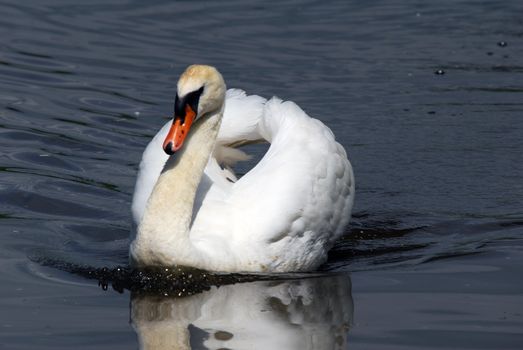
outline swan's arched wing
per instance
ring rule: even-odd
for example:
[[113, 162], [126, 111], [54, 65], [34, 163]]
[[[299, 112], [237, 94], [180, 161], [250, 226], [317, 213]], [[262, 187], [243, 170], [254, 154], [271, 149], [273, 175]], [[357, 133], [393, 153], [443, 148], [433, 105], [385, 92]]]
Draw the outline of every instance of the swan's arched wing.
[[307, 116], [296, 104], [273, 98], [267, 103], [259, 131], [262, 136], [271, 141], [271, 146], [260, 162], [248, 173], [234, 184], [227, 199], [227, 205], [231, 208], [229, 220], [232, 224], [230, 234], [236, 236], [230, 240], [236, 244], [231, 250], [253, 250], [244, 256], [257, 256], [259, 260], [271, 265], [270, 270], [287, 270], [306, 269], [317, 265], [325, 258], [328, 250], [339, 236], [348, 222], [353, 201], [354, 189], [354, 181], [351, 167], [343, 147], [336, 142], [332, 133], [323, 123]]
[[[224, 146], [239, 144], [244, 142], [260, 139], [258, 124], [263, 112], [263, 107], [266, 99], [255, 95], [247, 96], [243, 90], [235, 89], [228, 89], [226, 97], [224, 115], [218, 137], [216, 154], [218, 162], [228, 163], [242, 159], [242, 153], [235, 153]], [[162, 150], [162, 145], [172, 122], [168, 121], [153, 138], [147, 146], [142, 156], [132, 201], [132, 214], [135, 225], [138, 225], [142, 218], [147, 201], [169, 156]], [[227, 180], [227, 176], [233, 175], [222, 169], [215, 163], [206, 168], [202, 186], [197, 193], [196, 203], [201, 203], [206, 196], [207, 188], [215, 182], [222, 183]], [[194, 207], [197, 214], [198, 204]]]
[[253, 141], [261, 138], [258, 128], [259, 122], [264, 110], [266, 99], [256, 95], [251, 95], [247, 96], [243, 90], [235, 89], [228, 89], [226, 97], [225, 110], [217, 141], [217, 145], [231, 145], [243, 141]]

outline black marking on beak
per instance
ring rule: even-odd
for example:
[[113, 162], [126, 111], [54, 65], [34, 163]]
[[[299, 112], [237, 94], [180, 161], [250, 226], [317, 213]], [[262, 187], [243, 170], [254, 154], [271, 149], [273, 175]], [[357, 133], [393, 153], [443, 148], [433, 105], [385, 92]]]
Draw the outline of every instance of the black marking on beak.
[[180, 98], [176, 93], [174, 108], [174, 119], [178, 118], [181, 120], [181, 124], [184, 124], [185, 120], [185, 106], [188, 104], [197, 116], [198, 112], [198, 106], [200, 97], [204, 90], [204, 85], [199, 89], [191, 92]]

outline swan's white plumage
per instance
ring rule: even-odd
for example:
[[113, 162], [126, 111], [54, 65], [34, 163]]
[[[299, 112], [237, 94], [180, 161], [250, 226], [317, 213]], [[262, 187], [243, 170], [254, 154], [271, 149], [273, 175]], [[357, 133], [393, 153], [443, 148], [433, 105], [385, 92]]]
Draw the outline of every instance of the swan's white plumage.
[[[224, 114], [213, 154], [210, 158], [198, 187], [193, 208], [189, 239], [197, 254], [193, 266], [210, 270], [227, 271], [301, 271], [314, 269], [326, 260], [327, 252], [342, 233], [349, 220], [354, 197], [354, 180], [351, 166], [342, 146], [336, 142], [332, 133], [323, 123], [306, 115], [296, 104], [275, 98], [268, 101], [258, 96], [247, 96], [242, 90], [228, 90]], [[149, 197], [168, 157], [162, 150], [162, 144], [171, 121], [158, 132], [144, 152], [137, 180], [132, 207], [133, 216], [136, 224], [140, 223]], [[223, 166], [245, 158], [243, 153], [227, 146], [262, 139], [271, 143], [268, 151], [256, 166], [238, 180], [229, 168]], [[171, 262], [182, 252], [173, 249]]]
[[[229, 220], [223, 222], [230, 248], [229, 255], [240, 251], [238, 265], [247, 266], [253, 260], [262, 262], [258, 268], [281, 271], [307, 270], [315, 268], [325, 260], [327, 251], [342, 232], [349, 219], [354, 189], [351, 167], [341, 146], [335, 142], [331, 131], [317, 120], [309, 118], [296, 104], [274, 98], [267, 103], [260, 125], [259, 132], [272, 143], [270, 148], [259, 163], [229, 189], [222, 201], [214, 200], [200, 210], [201, 214], [196, 220], [192, 229], [195, 237], [208, 237], [218, 222], [208, 221], [208, 217], [217, 218], [213, 213], [227, 208]], [[219, 233], [215, 241], [224, 240]]]

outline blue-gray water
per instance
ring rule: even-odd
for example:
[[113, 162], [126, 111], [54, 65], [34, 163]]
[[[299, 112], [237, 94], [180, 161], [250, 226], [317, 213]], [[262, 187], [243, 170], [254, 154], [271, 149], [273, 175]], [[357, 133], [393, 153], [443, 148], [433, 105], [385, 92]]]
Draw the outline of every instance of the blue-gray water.
[[[518, 349], [523, 345], [523, 88], [523, 5], [520, 1], [278, 1], [149, 1], [2, 1], [0, 5], [0, 221], [0, 349], [103, 349], [155, 348], [149, 339], [158, 340], [157, 348], [166, 348], [176, 337], [178, 348], [263, 348]], [[324, 267], [327, 277], [229, 285], [181, 299], [140, 296], [101, 290], [95, 281], [34, 262], [51, 261], [93, 267], [125, 265], [131, 219], [129, 210], [136, 169], [144, 146], [171, 113], [177, 76], [192, 62], [217, 65], [229, 86], [267, 97], [274, 95], [293, 101], [331, 127], [348, 152], [358, 180], [354, 219]]]

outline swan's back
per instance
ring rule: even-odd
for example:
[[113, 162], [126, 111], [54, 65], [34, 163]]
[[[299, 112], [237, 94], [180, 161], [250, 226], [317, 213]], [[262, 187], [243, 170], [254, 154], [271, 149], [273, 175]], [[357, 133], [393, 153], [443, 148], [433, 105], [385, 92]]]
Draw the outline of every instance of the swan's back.
[[274, 98], [267, 102], [257, 128], [257, 133], [271, 143], [267, 152], [257, 165], [228, 189], [211, 196], [209, 202], [202, 206], [193, 226], [191, 234], [209, 254], [218, 250], [224, 255], [233, 256], [237, 254], [237, 265], [250, 266], [252, 270], [288, 271], [309, 270], [319, 266], [326, 258], [326, 253], [343, 231], [349, 220], [354, 196], [354, 182], [352, 170], [343, 147], [336, 142], [332, 133], [323, 123], [306, 115], [296, 104]]

